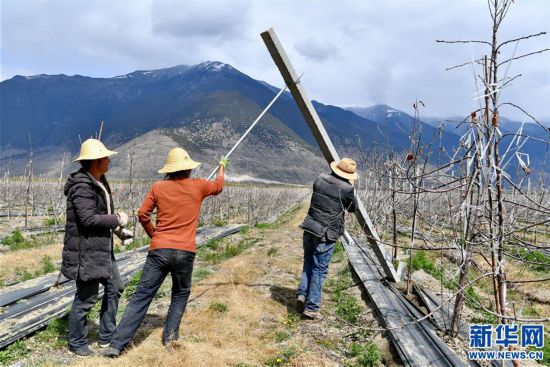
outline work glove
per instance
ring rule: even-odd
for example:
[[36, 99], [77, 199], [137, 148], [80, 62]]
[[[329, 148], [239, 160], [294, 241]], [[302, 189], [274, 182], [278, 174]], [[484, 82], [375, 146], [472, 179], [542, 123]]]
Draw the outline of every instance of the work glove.
[[117, 213], [117, 216], [119, 224], [120, 227], [124, 227], [128, 222], [129, 219], [127, 214], [124, 212], [121, 212]]
[[228, 167], [229, 162], [227, 158], [222, 157], [219, 162], [219, 164], [223, 166], [224, 168], [224, 169]]
[[133, 242], [133, 233], [131, 230], [120, 227], [118, 227], [112, 232], [116, 235], [122, 240], [122, 244], [125, 246]]

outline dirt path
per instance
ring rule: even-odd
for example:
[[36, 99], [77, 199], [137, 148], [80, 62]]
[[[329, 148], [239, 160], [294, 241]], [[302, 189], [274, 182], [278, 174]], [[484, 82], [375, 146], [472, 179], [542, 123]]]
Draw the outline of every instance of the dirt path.
[[[302, 264], [302, 232], [298, 227], [305, 215], [308, 204], [304, 202], [301, 206], [285, 214], [273, 225], [251, 228], [247, 233], [239, 235], [230, 241], [249, 241], [252, 245], [240, 254], [214, 265], [206, 263], [199, 254], [194, 273], [210, 273], [202, 280], [194, 282], [191, 297], [181, 325], [179, 342], [168, 348], [163, 347], [161, 341], [162, 326], [170, 300], [169, 282], [161, 288], [161, 296], [154, 300], [132, 346], [128, 348], [122, 356], [113, 360], [98, 356], [82, 359], [69, 355], [64, 346], [58, 347], [56, 352], [36, 351], [31, 358], [40, 365], [68, 364], [82, 366], [280, 366], [327, 366], [356, 365], [357, 356], [350, 349], [355, 342], [360, 343], [371, 342], [376, 345], [379, 360], [385, 365], [399, 365], [390, 352], [387, 341], [380, 335], [363, 329], [367, 327], [377, 328], [379, 324], [373, 319], [370, 308], [366, 307], [358, 287], [351, 285], [344, 287], [345, 293], [357, 301], [351, 302], [357, 319], [355, 326], [341, 319], [338, 314], [346, 316], [349, 299], [345, 297], [343, 311], [331, 292], [337, 285], [334, 281], [340, 279], [347, 269], [347, 263], [344, 252], [336, 255], [331, 266], [323, 300], [324, 319], [319, 322], [301, 319], [294, 309], [295, 295]], [[91, 347], [97, 350], [95, 342]]]

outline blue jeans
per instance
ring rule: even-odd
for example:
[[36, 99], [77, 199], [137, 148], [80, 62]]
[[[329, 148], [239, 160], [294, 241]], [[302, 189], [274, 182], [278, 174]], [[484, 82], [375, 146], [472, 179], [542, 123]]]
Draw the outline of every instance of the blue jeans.
[[69, 348], [72, 350], [78, 350], [88, 346], [88, 328], [87, 317], [89, 312], [98, 300], [98, 294], [99, 284], [104, 285], [104, 294], [101, 306], [100, 315], [99, 340], [99, 344], [108, 344], [111, 340], [113, 334], [116, 328], [116, 316], [119, 300], [124, 288], [118, 269], [116, 262], [112, 260], [112, 277], [107, 280], [84, 281], [76, 280], [76, 291], [69, 318]]
[[149, 252], [143, 270], [138, 286], [127, 307], [110, 344], [115, 349], [122, 350], [129, 344], [146, 315], [149, 305], [169, 272], [172, 277], [172, 290], [171, 301], [166, 318], [162, 339], [163, 344], [179, 339], [179, 326], [190, 295], [191, 287], [193, 266], [195, 253], [182, 250], [161, 248]]
[[297, 296], [305, 296], [306, 300], [305, 311], [320, 311], [321, 301], [322, 288], [327, 275], [329, 266], [335, 247], [335, 242], [323, 242], [321, 238], [315, 236], [305, 231], [303, 237], [304, 258], [303, 271], [301, 277], [301, 282], [297, 292]]

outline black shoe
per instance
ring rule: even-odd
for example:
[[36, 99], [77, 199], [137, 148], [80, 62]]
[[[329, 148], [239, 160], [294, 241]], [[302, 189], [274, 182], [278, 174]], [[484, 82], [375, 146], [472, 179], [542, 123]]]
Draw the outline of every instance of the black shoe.
[[296, 311], [299, 313], [303, 313], [303, 312], [305, 308], [306, 300], [305, 296], [301, 295], [297, 297], [296, 306]]
[[121, 351], [117, 349], [109, 346], [104, 350], [101, 353], [102, 356], [111, 358], [115, 358], [119, 356], [120, 356]]
[[88, 346], [77, 349], [71, 349], [70, 347], [70, 351], [77, 356], [82, 357], [87, 357], [91, 356], [95, 354]]

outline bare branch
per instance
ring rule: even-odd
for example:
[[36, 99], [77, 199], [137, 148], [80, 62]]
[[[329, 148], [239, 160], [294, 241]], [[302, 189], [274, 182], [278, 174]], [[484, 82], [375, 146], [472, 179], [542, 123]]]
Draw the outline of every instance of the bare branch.
[[547, 34], [545, 33], [547, 32], [540, 32], [540, 33], [528, 35], [529, 36], [525, 36], [514, 39], [509, 40], [504, 42], [499, 45], [498, 45], [496, 49], [498, 50], [503, 46], [510, 43], [522, 40], [525, 40], [534, 37], [536, 37]]
[[550, 48], [546, 48], [548, 49], [544, 49], [537, 51], [533, 52], [522, 55], [516, 57], [510, 58], [496, 65], [499, 67], [504, 64], [512, 61], [536, 54], [539, 54], [548, 51], [550, 51]]
[[530, 118], [541, 127], [546, 131], [550, 133], [550, 131], [543, 125], [534, 117], [522, 108], [519, 106], [513, 103], [509, 102], [504, 102], [499, 105], [499, 107], [503, 105], [509, 105], [518, 109], [521, 111]]
[[457, 65], [450, 67], [449, 67], [444, 70], [448, 71], [457, 68], [469, 65], [473, 63], [479, 63], [484, 60], [482, 59], [476, 59], [478, 60], [470, 61], [468, 62], [463, 64]]
[[445, 43], [449, 44], [460, 43], [475, 43], [486, 44], [490, 46], [491, 44], [490, 42], [477, 40], [456, 40], [452, 41], [440, 40], [436, 40], [437, 43]]

